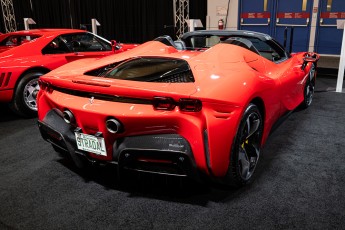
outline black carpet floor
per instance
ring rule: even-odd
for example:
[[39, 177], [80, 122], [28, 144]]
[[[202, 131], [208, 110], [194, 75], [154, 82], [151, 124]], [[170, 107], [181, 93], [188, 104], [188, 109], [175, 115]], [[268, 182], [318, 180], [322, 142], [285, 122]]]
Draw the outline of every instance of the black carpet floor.
[[115, 169], [109, 167], [103, 168], [92, 168], [87, 171], [77, 170], [69, 160], [65, 160], [56, 155], [50, 145], [41, 139], [36, 123], [36, 119], [22, 119], [15, 116], [2, 105], [0, 119], [0, 229], [344, 229], [345, 217], [345, 94], [330, 92], [329, 82], [335, 82], [327, 78], [320, 78], [312, 106], [308, 109], [294, 112], [271, 135], [263, 151], [263, 155], [254, 182], [248, 186], [235, 190], [208, 184], [203, 185], [187, 180], [138, 174], [128, 175], [119, 181]]

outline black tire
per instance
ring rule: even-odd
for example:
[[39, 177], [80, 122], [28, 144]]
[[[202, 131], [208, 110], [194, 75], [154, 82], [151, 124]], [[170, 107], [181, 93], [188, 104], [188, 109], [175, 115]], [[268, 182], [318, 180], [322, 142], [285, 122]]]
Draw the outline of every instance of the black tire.
[[263, 130], [263, 119], [261, 114], [258, 108], [255, 104], [249, 104], [244, 113], [242, 118], [235, 138], [233, 143], [230, 157], [230, 161], [228, 171], [225, 179], [225, 183], [230, 186], [239, 187], [243, 186], [249, 183], [253, 177], [254, 173], [260, 157], [261, 142]]
[[306, 109], [307, 108], [311, 105], [313, 98], [313, 97], [315, 90], [315, 66], [313, 63], [312, 66], [308, 74], [308, 78], [305, 85], [304, 90], [304, 97], [303, 101], [300, 106], [302, 109]]
[[17, 114], [24, 117], [33, 117], [37, 116], [37, 107], [36, 100], [37, 94], [39, 90], [38, 81], [39, 77], [46, 73], [40, 72], [29, 72], [24, 75], [19, 81], [14, 93], [13, 99], [10, 104], [10, 108]]

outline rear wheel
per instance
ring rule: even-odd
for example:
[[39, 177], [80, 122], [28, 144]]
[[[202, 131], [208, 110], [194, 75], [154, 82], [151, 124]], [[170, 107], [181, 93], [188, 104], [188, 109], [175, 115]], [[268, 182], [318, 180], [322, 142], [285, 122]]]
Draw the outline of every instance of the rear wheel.
[[301, 105], [302, 109], [308, 108], [311, 104], [312, 102], [315, 89], [315, 67], [313, 63], [312, 66], [309, 72], [307, 81], [306, 82], [304, 89], [304, 99]]
[[26, 74], [20, 79], [20, 80], [16, 88], [12, 102], [10, 104], [10, 108], [17, 114], [21, 116], [28, 117], [32, 117], [37, 116], [37, 104], [36, 100], [39, 89], [38, 80], [40, 76], [44, 74], [43, 72], [30, 72]]
[[262, 117], [258, 108], [255, 104], [249, 104], [245, 111], [240, 123], [236, 136], [234, 140], [231, 153], [230, 158], [229, 168], [225, 179], [227, 184], [238, 187], [247, 184], [252, 178], [259, 160], [261, 143], [262, 136], [263, 130], [263, 121]]

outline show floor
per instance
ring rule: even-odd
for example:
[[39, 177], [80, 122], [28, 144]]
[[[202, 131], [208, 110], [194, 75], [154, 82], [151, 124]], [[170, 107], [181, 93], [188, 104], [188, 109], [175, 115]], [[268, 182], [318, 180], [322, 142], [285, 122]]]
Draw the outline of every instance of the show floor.
[[14, 116], [4, 105], [0, 106], [0, 229], [231, 229], [344, 229], [345, 221], [345, 125], [344, 121], [345, 107], [345, 94], [332, 92], [335, 88], [336, 78], [323, 74], [318, 76], [317, 89], [312, 106], [306, 110], [293, 112], [271, 135], [263, 151], [263, 155], [254, 182], [248, 186], [235, 190], [212, 185], [200, 185], [188, 180], [135, 174], [119, 181], [115, 168], [93, 168], [86, 172], [82, 172], [74, 167], [70, 161], [62, 159], [56, 155], [51, 146], [40, 137], [35, 119], [24, 119]]

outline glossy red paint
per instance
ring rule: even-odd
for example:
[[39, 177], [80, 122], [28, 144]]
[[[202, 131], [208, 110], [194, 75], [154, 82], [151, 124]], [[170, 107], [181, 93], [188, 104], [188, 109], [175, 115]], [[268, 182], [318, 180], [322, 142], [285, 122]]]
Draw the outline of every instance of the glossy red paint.
[[[41, 75], [69, 62], [86, 58], [101, 58], [115, 53], [119, 53], [138, 46], [135, 44], [118, 44], [118, 46], [115, 50], [111, 49], [111, 43], [105, 39], [82, 30], [68, 29], [35, 29], [37, 30], [20, 31], [8, 33], [0, 35], [0, 95], [7, 95], [5, 96], [0, 96], [0, 102], [13, 102], [18, 84], [25, 75], [29, 73], [39, 73], [36, 75]], [[72, 35], [70, 34], [77, 35], [88, 34], [88, 36], [92, 37], [108, 47], [97, 50], [72, 50], [75, 48], [62, 52], [60, 51], [55, 53], [53, 45], [55, 40], [62, 36]], [[20, 114], [25, 115], [25, 112], [17, 110]], [[48, 50], [47, 47], [52, 49], [48, 51], [43, 51], [44, 49]]]
[[[68, 109], [76, 116], [76, 126], [81, 128], [82, 132], [93, 135], [97, 132], [102, 132], [107, 148], [107, 156], [101, 156], [88, 152], [89, 157], [105, 161], [112, 161], [113, 145], [115, 141], [124, 137], [160, 134], [178, 134], [187, 140], [191, 148], [197, 169], [203, 173], [218, 178], [224, 177], [228, 169], [232, 144], [245, 109], [252, 101], [262, 101], [262, 115], [264, 120], [262, 144], [264, 144], [274, 123], [285, 113], [294, 109], [304, 101], [304, 89], [312, 63], [309, 63], [302, 71], [303, 58], [307, 53], [298, 53], [282, 63], [275, 63], [255, 53], [241, 47], [229, 44], [218, 44], [204, 52], [197, 51], [179, 50], [156, 41], [151, 41], [127, 52], [97, 60], [87, 59], [65, 65], [41, 77], [42, 81], [54, 87], [52, 91], [41, 90], [38, 97], [38, 119], [43, 122], [48, 112], [55, 108], [61, 111]], [[187, 61], [196, 81], [192, 83], [168, 83], [146, 82], [112, 79], [85, 75], [85, 72], [114, 63], [140, 56], [175, 58]], [[167, 97], [177, 101], [182, 98], [199, 99], [202, 103], [202, 110], [197, 112], [182, 112], [177, 105], [172, 111], [155, 110], [151, 103], [127, 103], [95, 99], [90, 102], [90, 98], [67, 93], [60, 88], [80, 92], [88, 92], [119, 97], [133, 98], [150, 101], [155, 97]], [[122, 123], [124, 128], [123, 132], [114, 134], [109, 132], [104, 125], [108, 117], [114, 117]]]

